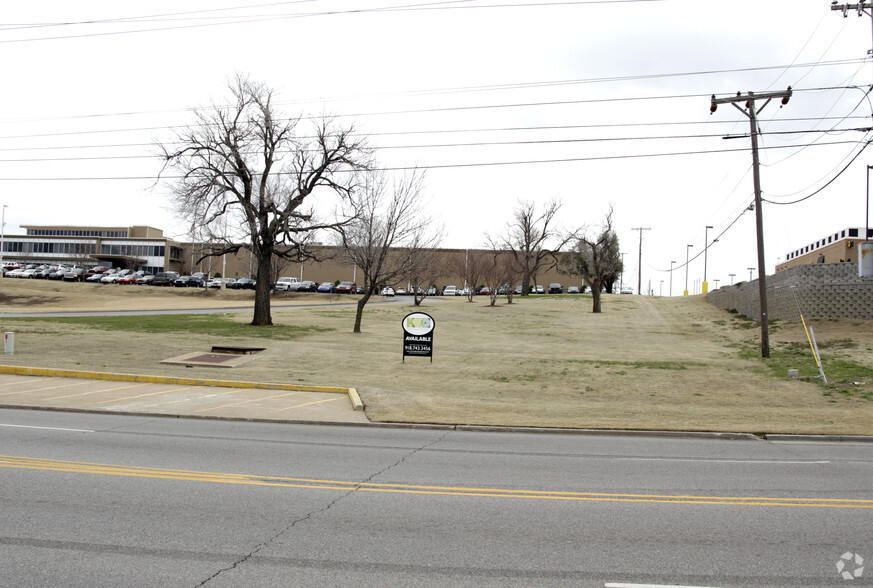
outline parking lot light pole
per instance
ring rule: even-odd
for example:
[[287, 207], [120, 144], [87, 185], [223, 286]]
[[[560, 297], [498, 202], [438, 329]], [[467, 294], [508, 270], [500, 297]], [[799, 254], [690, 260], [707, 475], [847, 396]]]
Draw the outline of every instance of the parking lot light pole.
[[5, 232], [5, 209], [9, 206], [4, 204], [2, 206], [2, 215], [0, 215], [0, 267], [4, 266], [3, 265], [3, 252]]
[[706, 294], [708, 292], [707, 271], [707, 262], [708, 244], [709, 246], [708, 237], [708, 230], [714, 227], [707, 225], [705, 228], [705, 236], [704, 259], [704, 272], [702, 288], [702, 293]]
[[670, 264], [670, 281], [669, 292], [669, 296], [672, 297], [672, 277], [673, 265], [677, 262], [673, 260], [671, 260]]
[[688, 268], [690, 260], [690, 249], [694, 246], [688, 243], [686, 251], [686, 276], [684, 296], [688, 296]]

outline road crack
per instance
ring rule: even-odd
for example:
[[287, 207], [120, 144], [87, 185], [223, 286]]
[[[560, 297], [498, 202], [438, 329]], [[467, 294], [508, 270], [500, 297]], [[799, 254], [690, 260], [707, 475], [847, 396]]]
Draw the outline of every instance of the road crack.
[[229, 566], [221, 568], [197, 585], [198, 588], [204, 586], [223, 573], [230, 572], [244, 564], [278, 539], [288, 533], [297, 525], [304, 522], [317, 515], [326, 512], [345, 499], [359, 490], [362, 486], [371, 482], [378, 477], [399, 466], [410, 457], [439, 443], [447, 437], [452, 431], [445, 431], [442, 435], [428, 443], [413, 449], [393, 463], [376, 472], [364, 479], [357, 482], [346, 492], [332, 500], [323, 507], [312, 511], [293, 520], [283, 528], [272, 536], [258, 544], [247, 554], [239, 558]]

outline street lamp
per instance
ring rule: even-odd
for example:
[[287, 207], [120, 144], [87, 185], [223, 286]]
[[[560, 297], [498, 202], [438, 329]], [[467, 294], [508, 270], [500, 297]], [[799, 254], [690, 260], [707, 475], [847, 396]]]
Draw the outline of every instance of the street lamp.
[[662, 295], [663, 285], [663, 281], [665, 280], [660, 280], [659, 295], [660, 298]]
[[709, 242], [708, 241], [708, 230], [714, 227], [707, 225], [705, 228], [704, 258], [704, 272], [702, 288], [702, 293], [705, 294], [708, 292], [707, 271], [707, 255]]
[[731, 279], [731, 285], [733, 284], [733, 280], [736, 274], [730, 273], [729, 276]]
[[686, 251], [686, 276], [684, 296], [688, 296], [688, 269], [690, 258], [690, 249], [694, 246], [688, 243]]
[[714, 279], [716, 289], [718, 289], [718, 284], [720, 280], [718, 279]]
[[669, 296], [672, 297], [672, 277], [673, 265], [677, 262], [671, 260], [670, 264], [670, 285]]
[[750, 267], [746, 269], [748, 269], [750, 273], [749, 281], [751, 282], [752, 280], [752, 272], [753, 272], [755, 268], [754, 267]]

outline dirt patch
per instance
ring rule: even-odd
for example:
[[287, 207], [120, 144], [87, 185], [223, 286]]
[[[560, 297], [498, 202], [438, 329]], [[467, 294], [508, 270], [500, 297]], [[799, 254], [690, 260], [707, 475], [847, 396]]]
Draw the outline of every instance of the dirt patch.
[[[426, 301], [419, 310], [409, 300], [387, 305], [368, 305], [361, 334], [352, 334], [354, 306], [341, 304], [355, 298], [302, 294], [283, 294], [274, 299], [273, 323], [316, 328], [293, 340], [194, 336], [183, 331], [159, 334], [112, 331], [53, 323], [14, 322], [0, 317], [0, 329], [16, 331], [16, 354], [2, 359], [5, 364], [188, 377], [216, 377], [215, 368], [159, 365], [161, 360], [195, 352], [208, 352], [214, 344], [267, 347], [257, 359], [229, 370], [237, 380], [297, 384], [353, 386], [361, 393], [370, 420], [380, 421], [593, 428], [873, 434], [873, 404], [859, 393], [873, 390], [872, 377], [852, 396], [828, 396], [820, 384], [772, 377], [749, 349], [758, 345], [758, 325], [709, 305], [701, 297], [671, 298], [606, 295], [602, 314], [592, 314], [590, 297], [578, 296], [535, 297], [493, 307], [456, 298]], [[252, 292], [189, 292], [183, 289], [81, 284], [58, 284], [0, 279], [0, 289], [10, 299], [45, 296], [53, 301], [24, 307], [0, 300], [0, 313], [43, 311], [214, 308], [247, 308], [229, 315], [243, 325], [251, 320]], [[822, 351], [869, 367], [873, 374], [873, 321], [816, 321], [813, 326]], [[402, 317], [416, 309], [435, 318], [433, 363], [421, 358], [402, 358]], [[773, 346], [804, 343], [806, 339], [800, 324], [776, 322], [770, 332]], [[814, 363], [811, 354], [799, 360]]]

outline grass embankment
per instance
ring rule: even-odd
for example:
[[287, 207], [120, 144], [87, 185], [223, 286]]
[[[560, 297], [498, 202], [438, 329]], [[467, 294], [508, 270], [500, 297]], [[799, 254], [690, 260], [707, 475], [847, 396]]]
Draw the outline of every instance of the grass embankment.
[[[460, 298], [426, 301], [420, 310], [407, 301], [386, 305], [368, 305], [361, 334], [352, 334], [354, 306], [338, 306], [273, 308], [274, 328], [250, 327], [251, 312], [157, 316], [20, 319], [0, 318], [0, 329], [16, 331], [16, 355], [5, 357], [5, 364], [194, 377], [216, 377], [215, 369], [160, 365], [160, 360], [224, 344], [268, 347], [254, 361], [221, 373], [220, 377], [241, 380], [355, 387], [362, 394], [370, 420], [383, 421], [593, 428], [873, 434], [873, 346], [873, 329], [868, 321], [815, 321], [815, 330], [829, 382], [827, 386], [813, 381], [818, 371], [800, 325], [779, 322], [771, 330], [771, 359], [762, 361], [756, 322], [718, 310], [698, 297], [666, 299], [617, 295], [604, 297], [604, 313], [592, 315], [590, 296], [553, 296], [529, 297], [491, 307], [483, 300], [470, 303]], [[414, 310], [428, 312], [436, 321], [434, 359], [402, 358], [401, 318]], [[137, 294], [135, 289], [124, 292], [123, 307], [174, 307], [173, 292]], [[28, 311], [77, 306], [65, 293], [76, 294], [75, 284], [52, 293], [52, 303], [29, 304]], [[95, 299], [95, 290], [79, 306], [89, 304], [113, 311], [118, 305]], [[800, 369], [802, 380], [788, 380], [787, 369]], [[0, 312], [14, 312], [13, 308], [0, 302]], [[279, 300], [292, 303], [296, 298], [283, 296]]]

